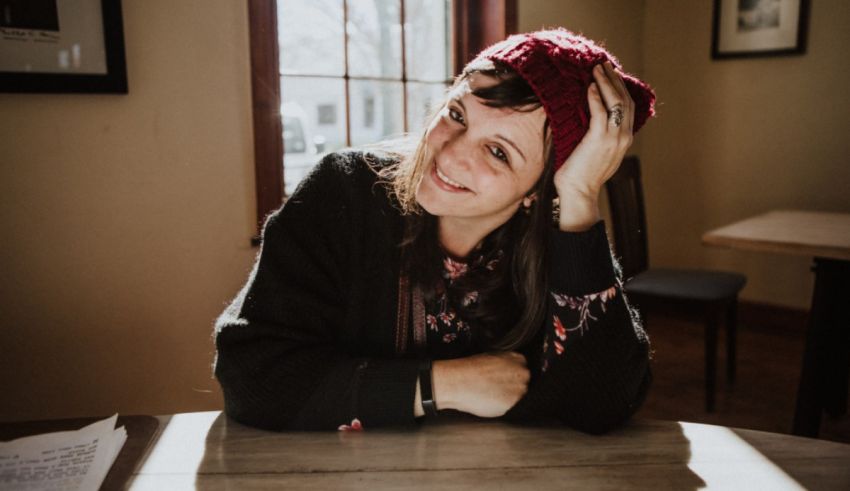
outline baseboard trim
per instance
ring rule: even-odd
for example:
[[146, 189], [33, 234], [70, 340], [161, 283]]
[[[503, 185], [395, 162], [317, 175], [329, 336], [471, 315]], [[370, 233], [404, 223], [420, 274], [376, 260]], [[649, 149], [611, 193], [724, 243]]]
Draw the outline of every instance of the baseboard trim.
[[808, 320], [808, 311], [800, 309], [759, 302], [739, 300], [739, 324], [745, 328], [779, 330], [794, 332], [805, 332]]

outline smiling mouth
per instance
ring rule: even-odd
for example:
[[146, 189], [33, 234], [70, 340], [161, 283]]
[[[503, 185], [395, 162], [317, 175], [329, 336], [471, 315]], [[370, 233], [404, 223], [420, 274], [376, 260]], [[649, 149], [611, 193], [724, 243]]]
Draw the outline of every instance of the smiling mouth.
[[460, 190], [469, 190], [465, 186], [451, 179], [440, 171], [435, 163], [435, 172], [438, 178], [444, 183], [452, 187], [456, 188]]

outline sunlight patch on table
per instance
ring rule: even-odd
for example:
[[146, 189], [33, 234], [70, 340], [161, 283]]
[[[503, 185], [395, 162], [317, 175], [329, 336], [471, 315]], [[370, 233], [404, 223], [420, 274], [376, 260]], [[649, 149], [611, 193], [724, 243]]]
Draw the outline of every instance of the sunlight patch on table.
[[204, 456], [207, 436], [211, 426], [221, 413], [220, 410], [200, 413], [180, 414], [172, 416], [160, 435], [141, 469], [137, 474], [188, 474], [194, 477]]
[[801, 490], [805, 488], [752, 446], [729, 429], [710, 425], [691, 423], [679, 423], [685, 436], [690, 442], [691, 456], [687, 466], [706, 483], [706, 489], [742, 489]]

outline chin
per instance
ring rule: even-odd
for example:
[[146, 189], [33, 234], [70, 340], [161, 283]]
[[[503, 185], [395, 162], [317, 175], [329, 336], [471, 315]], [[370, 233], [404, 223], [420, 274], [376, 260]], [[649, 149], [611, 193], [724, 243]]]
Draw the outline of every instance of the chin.
[[415, 198], [417, 204], [426, 212], [432, 215], [436, 216], [440, 215], [440, 208], [439, 203], [435, 203], [436, 200], [432, 199], [434, 196], [428, 196], [430, 191], [426, 190], [421, 193], [418, 189]]

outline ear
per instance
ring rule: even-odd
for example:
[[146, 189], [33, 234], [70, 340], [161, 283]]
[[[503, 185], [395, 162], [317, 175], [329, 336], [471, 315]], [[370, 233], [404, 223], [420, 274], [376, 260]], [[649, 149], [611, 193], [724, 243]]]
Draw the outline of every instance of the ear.
[[530, 208], [535, 200], [537, 199], [537, 193], [535, 192], [523, 198], [523, 202], [522, 203], [523, 207], [528, 208]]

